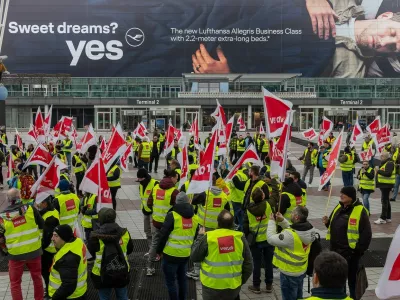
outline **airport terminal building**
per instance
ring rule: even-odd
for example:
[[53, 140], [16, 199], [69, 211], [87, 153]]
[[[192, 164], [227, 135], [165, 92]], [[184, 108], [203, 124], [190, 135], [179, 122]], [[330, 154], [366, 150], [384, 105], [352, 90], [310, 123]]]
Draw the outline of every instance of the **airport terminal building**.
[[108, 130], [119, 121], [128, 130], [133, 130], [138, 122], [143, 121], [151, 129], [156, 127], [165, 128], [170, 118], [176, 127], [191, 123], [198, 112], [200, 129], [209, 130], [214, 122], [209, 115], [215, 110], [217, 98], [223, 106], [228, 119], [233, 115], [242, 114], [248, 129], [256, 129], [264, 120], [261, 87], [264, 87], [283, 99], [291, 101], [294, 105], [295, 114], [293, 126], [299, 130], [304, 130], [310, 127], [318, 128], [321, 117], [326, 116], [335, 123], [354, 123], [357, 117], [367, 123], [373, 120], [376, 115], [380, 115], [383, 122], [389, 122], [394, 129], [400, 129], [400, 79], [348, 79], [326, 78], [302, 78], [300, 74], [196, 74], [191, 73], [176, 77], [143, 77], [97, 78], [93, 77], [81, 78], [65, 75], [45, 75], [47, 74], [3, 77], [3, 83], [8, 90], [8, 97], [6, 101], [6, 127], [28, 128], [33, 121], [38, 105], [45, 112], [53, 104], [53, 125], [62, 116], [74, 116], [76, 128], [81, 129], [90, 123], [98, 130]]

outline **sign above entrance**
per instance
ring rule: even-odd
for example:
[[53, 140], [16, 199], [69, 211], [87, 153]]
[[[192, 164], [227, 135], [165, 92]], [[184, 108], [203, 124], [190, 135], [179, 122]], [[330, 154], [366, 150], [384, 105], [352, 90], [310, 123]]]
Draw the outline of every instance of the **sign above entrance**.
[[145, 106], [162, 106], [169, 105], [169, 99], [128, 99], [128, 105]]
[[357, 107], [364, 106], [371, 106], [372, 104], [372, 99], [360, 100], [362, 99], [356, 100], [343, 100], [331, 99], [330, 104], [333, 106], [342, 106], [351, 107], [355, 106]]

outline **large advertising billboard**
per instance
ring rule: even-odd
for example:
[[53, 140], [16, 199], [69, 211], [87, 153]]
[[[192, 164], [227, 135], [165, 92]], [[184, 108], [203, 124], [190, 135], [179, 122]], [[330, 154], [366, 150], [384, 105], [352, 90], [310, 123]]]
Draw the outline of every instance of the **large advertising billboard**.
[[11, 0], [4, 35], [2, 55], [8, 55], [6, 65], [11, 73], [65, 73], [80, 77], [179, 77], [183, 73], [300, 73], [306, 77], [397, 77], [400, 71], [398, 56], [400, 49], [400, 22], [398, 1], [388, 0], [285, 0], [57, 0]]

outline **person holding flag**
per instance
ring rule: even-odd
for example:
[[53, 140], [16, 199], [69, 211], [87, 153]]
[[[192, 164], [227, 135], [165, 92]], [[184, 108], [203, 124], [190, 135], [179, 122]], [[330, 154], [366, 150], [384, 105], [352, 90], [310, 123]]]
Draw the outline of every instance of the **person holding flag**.
[[360, 259], [369, 247], [372, 237], [371, 225], [369, 219], [369, 213], [357, 198], [357, 191], [353, 186], [343, 187], [340, 192], [340, 199], [338, 204], [329, 216], [324, 216], [322, 220], [324, 224], [328, 229], [326, 239], [330, 241], [330, 250], [339, 254], [346, 259], [348, 266], [348, 284], [351, 298], [356, 300], [356, 282]]
[[364, 152], [364, 151], [368, 151], [369, 148], [372, 148], [373, 152], [373, 155], [370, 161], [369, 160], [370, 167], [374, 168], [374, 157], [376, 153], [376, 145], [374, 141], [373, 140], [370, 135], [366, 135], [368, 136], [365, 136], [361, 151]]
[[327, 142], [332, 146], [334, 142], [336, 139], [334, 136], [332, 130], [329, 134], [329, 135], [326, 139]]
[[178, 154], [183, 150], [179, 147], [178, 140], [177, 141], [175, 138], [173, 147], [171, 151], [172, 152], [169, 152], [166, 158], [167, 160], [167, 166], [169, 167], [171, 163], [172, 159], [177, 160], [178, 156]]
[[121, 188], [121, 169], [118, 164], [118, 162], [119, 158], [116, 158], [112, 165], [107, 173], [107, 177], [108, 185], [110, 189], [111, 197], [112, 197], [113, 209], [116, 210], [117, 203], [116, 198], [118, 190]]
[[[329, 149], [327, 149], [325, 145], [321, 145], [317, 157], [317, 167], [319, 171], [320, 174], [320, 178], [324, 174], [327, 167], [328, 162], [326, 158], [329, 153]], [[328, 181], [328, 182], [323, 188], [324, 191], [328, 191], [330, 185], [330, 181]]]
[[375, 188], [375, 174], [374, 169], [369, 166], [369, 161], [364, 161], [363, 160], [362, 167], [359, 171], [357, 177], [359, 180], [359, 189], [362, 195], [363, 203], [364, 206], [368, 211], [370, 214], [370, 206], [369, 199], [370, 195], [374, 192]]
[[397, 145], [394, 150], [392, 157], [392, 159], [395, 165], [396, 171], [396, 182], [394, 187], [392, 196], [390, 199], [390, 201], [395, 202], [398, 195], [400, 184], [400, 154], [399, 156], [400, 150], [400, 145], [394, 143], [394, 145]]
[[188, 156], [192, 156], [195, 162], [197, 161], [197, 151], [196, 146], [194, 142], [194, 136], [192, 136], [189, 141], [188, 150]]
[[352, 153], [350, 147], [351, 146], [346, 146], [344, 150], [344, 154], [339, 157], [340, 167], [342, 174], [343, 185], [346, 187], [349, 186], [353, 186], [353, 166], [355, 158]]
[[71, 173], [72, 161], [71, 151], [72, 151], [73, 144], [72, 140], [69, 139], [69, 135], [67, 134], [66, 133], [66, 138], [62, 141], [61, 146], [62, 144], [62, 149], [63, 153], [66, 158], [66, 160], [68, 167], [69, 173]]
[[207, 148], [207, 147], [210, 142], [212, 136], [212, 132], [211, 134], [210, 132], [207, 138], [205, 138], [204, 143], [204, 149]]

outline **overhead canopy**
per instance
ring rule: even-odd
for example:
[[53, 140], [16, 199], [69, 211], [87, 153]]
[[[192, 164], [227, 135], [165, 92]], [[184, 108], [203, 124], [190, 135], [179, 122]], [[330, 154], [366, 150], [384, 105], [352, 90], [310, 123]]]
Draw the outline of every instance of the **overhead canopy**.
[[230, 82], [240, 81], [243, 82], [281, 82], [285, 80], [293, 78], [302, 76], [302, 73], [292, 73], [288, 74], [276, 73], [254, 74], [206, 74], [186, 73], [182, 74], [182, 75], [185, 82], [193, 81], [222, 80], [227, 80]]

